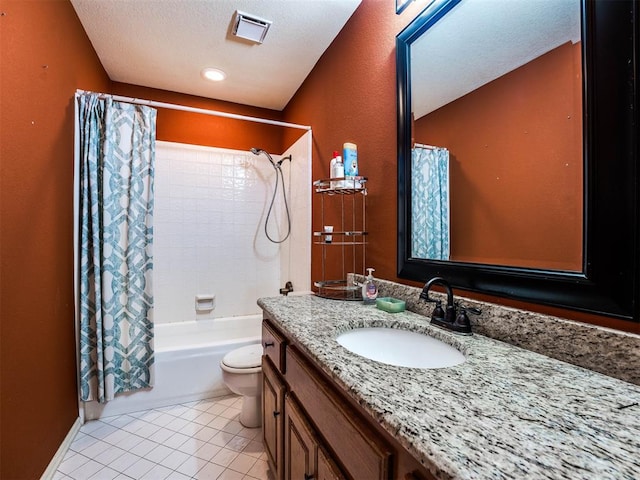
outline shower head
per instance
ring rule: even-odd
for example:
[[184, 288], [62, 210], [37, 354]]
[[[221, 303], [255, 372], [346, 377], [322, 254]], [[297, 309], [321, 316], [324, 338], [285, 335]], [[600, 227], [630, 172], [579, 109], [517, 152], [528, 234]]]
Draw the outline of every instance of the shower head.
[[265, 150], [259, 148], [253, 147], [249, 150], [255, 155], [258, 155], [262, 153], [264, 153], [267, 157], [274, 168], [277, 168], [277, 166], [271, 155]]

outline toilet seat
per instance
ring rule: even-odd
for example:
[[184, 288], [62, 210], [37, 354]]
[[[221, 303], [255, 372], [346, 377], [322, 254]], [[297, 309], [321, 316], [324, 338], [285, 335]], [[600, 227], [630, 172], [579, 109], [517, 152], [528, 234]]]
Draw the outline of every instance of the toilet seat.
[[221, 363], [221, 368], [227, 372], [243, 374], [257, 373], [261, 371], [261, 364], [263, 352], [262, 344], [253, 344], [247, 346], [241, 347], [230, 352], [225, 355]]

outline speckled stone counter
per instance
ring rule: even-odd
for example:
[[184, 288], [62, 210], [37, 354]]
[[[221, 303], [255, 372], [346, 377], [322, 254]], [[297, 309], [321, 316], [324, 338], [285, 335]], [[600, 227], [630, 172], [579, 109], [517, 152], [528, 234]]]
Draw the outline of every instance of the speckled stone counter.
[[[431, 472], [441, 479], [640, 479], [640, 387], [489, 338], [477, 334], [467, 337], [454, 335], [429, 325], [428, 319], [411, 312], [392, 314], [355, 302], [342, 302], [310, 296], [264, 298], [257, 302], [292, 340], [296, 342], [353, 398]], [[464, 353], [467, 360], [462, 365], [441, 369], [417, 369], [391, 366], [372, 361], [347, 351], [334, 340], [342, 331], [369, 326], [385, 326], [427, 333], [454, 346]]]

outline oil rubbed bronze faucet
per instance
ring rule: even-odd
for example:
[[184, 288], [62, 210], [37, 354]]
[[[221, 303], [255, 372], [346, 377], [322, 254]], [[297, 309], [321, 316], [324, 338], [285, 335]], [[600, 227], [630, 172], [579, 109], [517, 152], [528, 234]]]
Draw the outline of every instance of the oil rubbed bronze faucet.
[[[452, 288], [448, 282], [442, 277], [434, 277], [426, 283], [420, 295], [420, 299], [430, 302], [437, 303], [432, 313], [431, 320], [431, 324], [441, 327], [459, 334], [472, 335], [471, 324], [467, 313], [478, 315], [482, 312], [478, 309], [467, 307], [460, 307], [454, 303], [454, 297]], [[447, 295], [447, 303], [446, 310], [443, 310], [441, 300], [435, 299], [429, 297], [429, 292], [432, 286], [437, 284], [445, 288]]]

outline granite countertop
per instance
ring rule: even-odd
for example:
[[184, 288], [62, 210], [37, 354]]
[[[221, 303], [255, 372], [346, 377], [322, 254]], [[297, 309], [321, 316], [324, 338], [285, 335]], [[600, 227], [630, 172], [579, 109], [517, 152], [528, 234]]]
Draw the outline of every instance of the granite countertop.
[[[640, 387], [495, 340], [475, 334], [469, 337], [454, 335], [430, 325], [426, 317], [410, 312], [392, 314], [355, 302], [342, 302], [309, 296], [262, 298], [257, 302], [281, 328], [294, 340], [353, 398], [431, 472], [440, 479], [640, 479]], [[334, 340], [340, 333], [354, 328], [381, 326], [408, 329], [429, 334], [458, 348], [467, 358], [463, 364], [441, 369], [420, 369], [391, 366], [372, 361], [347, 351]]]

